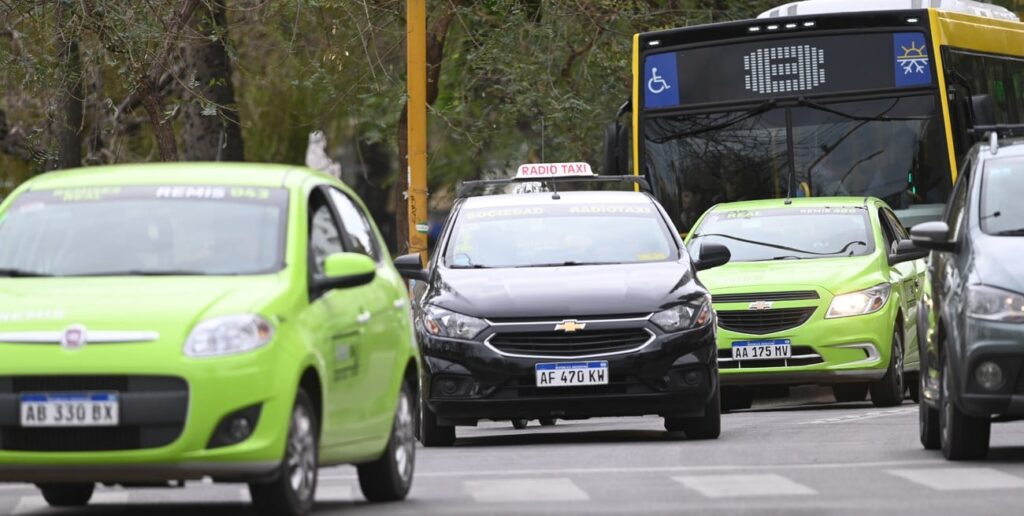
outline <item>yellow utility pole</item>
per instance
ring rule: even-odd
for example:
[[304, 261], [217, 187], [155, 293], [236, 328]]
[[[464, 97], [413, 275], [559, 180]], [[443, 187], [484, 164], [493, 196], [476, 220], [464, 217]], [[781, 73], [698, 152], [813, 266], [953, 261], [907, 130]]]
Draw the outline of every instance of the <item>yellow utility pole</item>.
[[427, 23], [426, 0], [407, 0], [407, 72], [408, 104], [408, 191], [407, 204], [409, 229], [408, 234], [408, 252], [425, 254], [427, 250], [428, 215], [427, 162], [427, 111], [426, 98], [427, 94], [426, 29]]

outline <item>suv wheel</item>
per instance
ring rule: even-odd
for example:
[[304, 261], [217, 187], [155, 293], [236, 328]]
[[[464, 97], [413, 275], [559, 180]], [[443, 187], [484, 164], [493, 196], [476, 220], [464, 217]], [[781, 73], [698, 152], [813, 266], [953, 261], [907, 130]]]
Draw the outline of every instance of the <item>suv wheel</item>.
[[876, 407], [888, 407], [901, 405], [905, 391], [903, 363], [903, 339], [902, 332], [898, 327], [894, 329], [892, 340], [892, 348], [889, 365], [882, 379], [870, 385], [870, 390], [872, 402]]
[[721, 424], [721, 392], [719, 387], [715, 392], [705, 409], [705, 415], [697, 417], [665, 417], [664, 422], [665, 429], [671, 432], [682, 431], [688, 439], [696, 440], [711, 439], [716, 439], [720, 436]]
[[943, 360], [940, 401], [939, 421], [941, 448], [944, 456], [950, 460], [970, 460], [983, 459], [987, 455], [989, 447], [991, 424], [990, 418], [979, 418], [970, 416], [962, 412], [956, 405], [952, 398], [950, 367], [948, 360]]
[[300, 388], [297, 394], [289, 425], [285, 455], [275, 479], [269, 482], [254, 482], [249, 484], [250, 493], [257, 513], [268, 516], [301, 516], [310, 513], [314, 505], [318, 471], [318, 444], [319, 428], [316, 414], [311, 401], [305, 391]]
[[415, 465], [415, 422], [413, 398], [408, 384], [403, 382], [398, 401], [391, 435], [383, 455], [372, 463], [358, 465], [357, 469], [360, 486], [365, 497], [372, 502], [382, 502], [402, 500], [406, 497], [411, 487]]
[[89, 502], [94, 492], [95, 484], [91, 483], [61, 483], [57, 484], [42, 484], [38, 485], [44, 499], [50, 506], [57, 507], [67, 507], [84, 506]]
[[421, 399], [419, 406], [420, 410], [419, 425], [419, 438], [424, 447], [446, 447], [451, 446], [455, 443], [456, 437], [455, 426], [439, 425], [437, 422], [437, 416], [429, 407], [425, 399]]

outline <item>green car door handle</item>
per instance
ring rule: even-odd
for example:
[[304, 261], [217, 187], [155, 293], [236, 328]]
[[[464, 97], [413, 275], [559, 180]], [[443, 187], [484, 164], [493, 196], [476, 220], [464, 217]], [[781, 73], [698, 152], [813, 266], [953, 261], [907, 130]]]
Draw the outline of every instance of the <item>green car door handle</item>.
[[371, 313], [368, 311], [364, 311], [357, 315], [356, 320], [358, 324], [363, 325], [368, 323], [372, 317]]

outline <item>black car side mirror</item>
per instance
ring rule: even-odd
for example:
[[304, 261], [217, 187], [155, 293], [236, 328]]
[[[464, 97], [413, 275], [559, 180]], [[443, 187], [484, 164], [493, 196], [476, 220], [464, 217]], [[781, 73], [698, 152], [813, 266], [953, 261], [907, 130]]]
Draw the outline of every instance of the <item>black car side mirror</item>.
[[700, 246], [698, 259], [694, 261], [694, 265], [697, 271], [701, 271], [721, 266], [729, 262], [731, 258], [731, 253], [727, 247], [721, 244], [705, 243]]
[[888, 255], [888, 262], [890, 266], [915, 260], [924, 258], [928, 256], [930, 250], [919, 247], [912, 241], [907, 239], [902, 239], [897, 245], [896, 250]]
[[914, 245], [920, 248], [937, 251], [953, 251], [955, 248], [955, 242], [950, 241], [949, 236], [950, 231], [948, 226], [945, 222], [939, 221], [933, 221], [920, 224], [913, 227], [910, 232], [911, 239]]
[[429, 279], [429, 272], [423, 268], [419, 252], [400, 256], [394, 260], [394, 264], [399, 273], [403, 278], [413, 280], [420, 280], [425, 281]]

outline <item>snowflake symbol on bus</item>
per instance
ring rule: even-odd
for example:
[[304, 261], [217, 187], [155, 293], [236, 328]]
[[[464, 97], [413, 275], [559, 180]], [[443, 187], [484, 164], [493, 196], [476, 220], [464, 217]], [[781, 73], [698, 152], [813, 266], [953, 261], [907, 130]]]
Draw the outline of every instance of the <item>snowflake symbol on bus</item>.
[[922, 74], [926, 73], [926, 68], [928, 64], [928, 56], [926, 52], [926, 48], [923, 43], [919, 48], [913, 41], [909, 47], [900, 46], [904, 53], [897, 58], [903, 70], [904, 75], [917, 74]]

